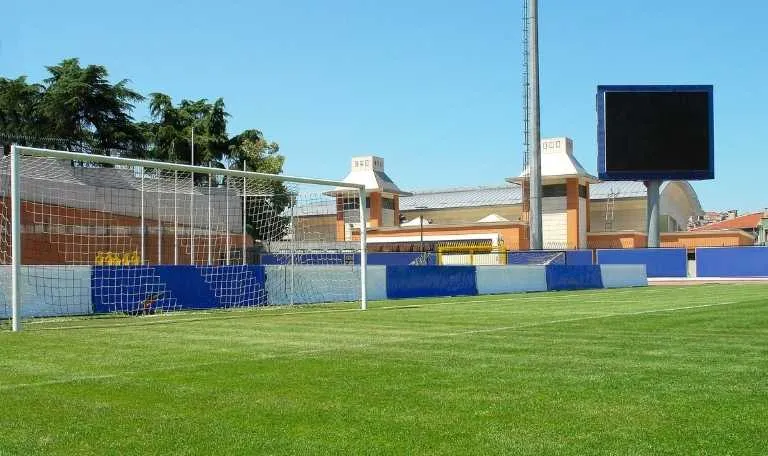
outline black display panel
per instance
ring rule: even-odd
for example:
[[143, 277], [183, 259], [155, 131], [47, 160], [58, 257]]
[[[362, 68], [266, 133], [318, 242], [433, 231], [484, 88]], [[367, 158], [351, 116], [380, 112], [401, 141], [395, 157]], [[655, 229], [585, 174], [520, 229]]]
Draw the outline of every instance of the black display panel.
[[598, 171], [600, 179], [611, 180], [694, 179], [709, 179], [714, 178], [712, 116], [712, 86], [599, 86], [598, 91], [598, 135], [599, 155]]

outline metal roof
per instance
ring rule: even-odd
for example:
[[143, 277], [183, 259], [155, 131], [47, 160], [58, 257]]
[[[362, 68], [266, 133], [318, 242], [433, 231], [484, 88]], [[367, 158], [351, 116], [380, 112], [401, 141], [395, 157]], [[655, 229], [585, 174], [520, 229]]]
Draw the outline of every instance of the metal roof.
[[517, 185], [506, 185], [502, 186], [467, 188], [457, 188], [440, 190], [413, 192], [412, 196], [400, 196], [400, 209], [404, 211], [415, 210], [421, 208], [437, 209], [446, 208], [490, 206], [519, 204], [521, 200], [521, 188]]
[[[480, 187], [439, 189], [413, 192], [411, 196], [400, 196], [400, 211], [414, 211], [420, 209], [438, 209], [512, 205], [520, 204], [522, 198], [520, 186], [515, 184]], [[646, 197], [647, 192], [644, 183], [635, 181], [610, 181], [590, 185], [590, 200], [608, 199], [612, 193], [615, 199]], [[307, 205], [301, 205], [295, 209], [295, 215], [310, 215], [333, 214], [335, 209], [332, 198], [329, 203], [325, 201]], [[665, 182], [659, 190], [663, 191], [670, 182]]]
[[589, 190], [591, 200], [598, 199], [608, 199], [612, 193], [615, 198], [621, 198], [644, 197], [647, 195], [647, 190], [643, 182], [633, 181], [610, 181], [590, 185]]
[[[520, 204], [522, 198], [520, 186], [515, 185], [494, 186], [470, 188], [457, 188], [440, 190], [414, 191], [412, 196], [400, 196], [400, 209], [404, 211], [413, 210], [422, 207], [433, 209], [490, 206], [503, 205], [511, 205]], [[646, 188], [642, 182], [626, 181], [617, 181], [615, 182], [604, 182], [590, 185], [590, 200], [607, 199], [612, 192], [616, 199], [646, 197]]]

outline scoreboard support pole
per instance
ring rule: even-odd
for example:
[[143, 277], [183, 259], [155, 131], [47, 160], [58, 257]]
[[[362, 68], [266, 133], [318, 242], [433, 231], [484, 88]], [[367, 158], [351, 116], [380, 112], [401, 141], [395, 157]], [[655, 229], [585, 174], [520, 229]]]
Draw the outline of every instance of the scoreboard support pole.
[[647, 188], [647, 248], [656, 248], [660, 247], [660, 227], [659, 223], [660, 207], [660, 187], [663, 181], [659, 180], [652, 180], [644, 182]]

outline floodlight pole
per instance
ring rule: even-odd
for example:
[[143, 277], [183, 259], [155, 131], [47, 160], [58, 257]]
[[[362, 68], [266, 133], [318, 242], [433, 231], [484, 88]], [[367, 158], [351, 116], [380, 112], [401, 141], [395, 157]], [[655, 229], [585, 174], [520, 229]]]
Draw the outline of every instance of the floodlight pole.
[[529, 225], [530, 235], [530, 242], [529, 249], [534, 250], [541, 250], [543, 246], [542, 232], [541, 183], [540, 105], [539, 88], [538, 22], [538, 0], [526, 0], [528, 4], [529, 17], [528, 32], [528, 60], [529, 78], [528, 89], [529, 101], [528, 105], [530, 126], [528, 130], [528, 148], [527, 152], [529, 159], [530, 193]]
[[652, 248], [656, 248], [660, 247], [660, 227], [659, 223], [660, 207], [660, 187], [663, 181], [659, 180], [650, 180], [645, 182], [647, 189], [647, 247]]

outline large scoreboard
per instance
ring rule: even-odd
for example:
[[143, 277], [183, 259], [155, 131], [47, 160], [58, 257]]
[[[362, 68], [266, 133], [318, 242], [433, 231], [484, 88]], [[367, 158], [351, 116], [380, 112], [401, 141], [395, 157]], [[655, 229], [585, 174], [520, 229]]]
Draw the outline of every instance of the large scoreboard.
[[659, 86], [652, 85], [616, 86], [600, 85], [597, 92], [598, 134], [598, 178], [605, 180], [701, 180], [714, 178], [713, 114], [713, 87], [709, 85]]

